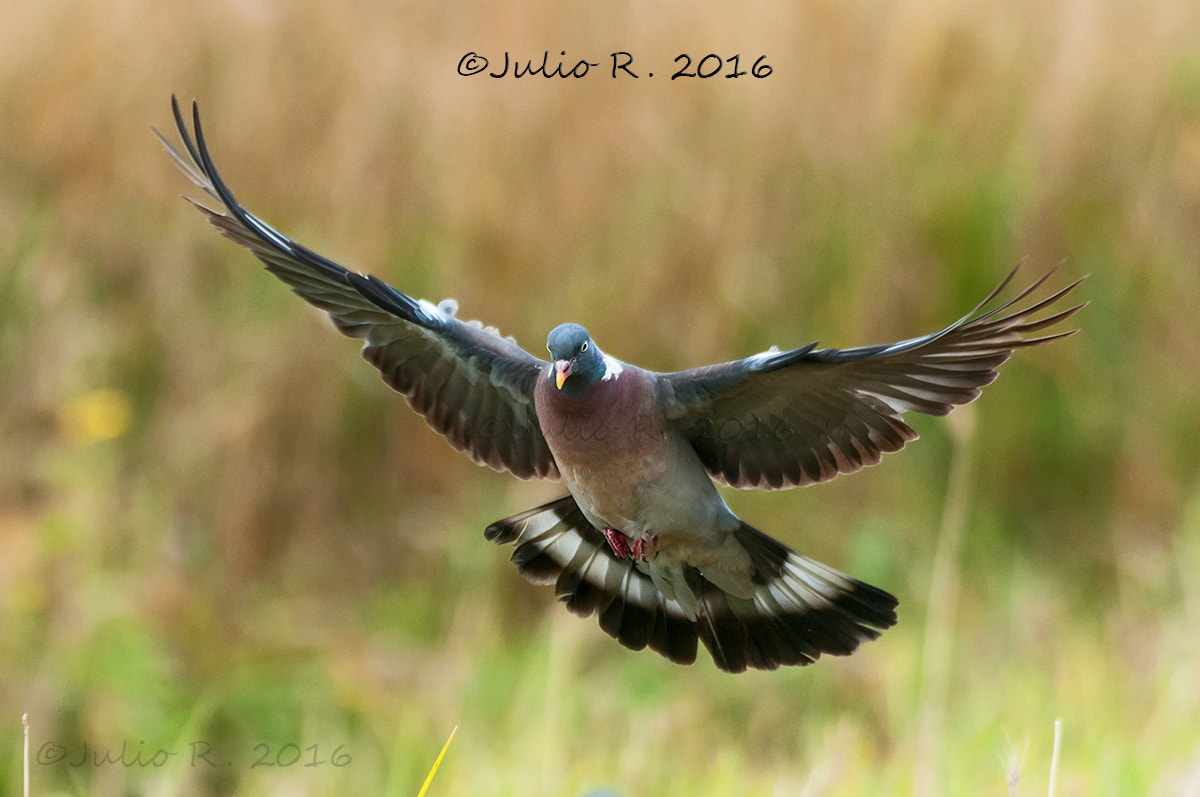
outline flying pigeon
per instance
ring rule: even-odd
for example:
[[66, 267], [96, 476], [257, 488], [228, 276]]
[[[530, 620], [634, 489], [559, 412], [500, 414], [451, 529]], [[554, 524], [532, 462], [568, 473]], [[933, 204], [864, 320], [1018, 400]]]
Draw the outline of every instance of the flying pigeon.
[[173, 96], [173, 112], [186, 155], [154, 130], [179, 168], [221, 208], [194, 203], [225, 236], [248, 249], [299, 296], [327, 313], [342, 334], [365, 340], [363, 355], [431, 426], [477, 463], [524, 478], [561, 479], [569, 492], [561, 498], [489, 525], [483, 535], [494, 543], [515, 545], [512, 561], [531, 582], [554, 585], [556, 595], [578, 616], [597, 615], [602, 629], [631, 650], [650, 648], [679, 664], [692, 664], [702, 641], [719, 669], [731, 672], [813, 663], [821, 654], [846, 655], [896, 622], [897, 598], [790, 549], [736, 517], [716, 487], [775, 489], [820, 483], [878, 462], [918, 436], [901, 416], [912, 411], [941, 416], [975, 399], [1014, 350], [1062, 338], [1075, 330], [1027, 338], [1070, 317], [1082, 304], [1046, 315], [1079, 281], [1019, 310], [1014, 306], [1042, 285], [1049, 273], [995, 309], [984, 310], [1010, 282], [1016, 270], [971, 313], [941, 331], [896, 343], [839, 350], [811, 344], [787, 351], [767, 351], [730, 362], [671, 373], [657, 373], [618, 360], [602, 351], [583, 326], [568, 322], [548, 335], [549, 361], [534, 356], [489, 326], [457, 319], [457, 304], [414, 299], [375, 277], [351, 271], [286, 237], [243, 208], [222, 181], [208, 152], [195, 102], [191, 135]]

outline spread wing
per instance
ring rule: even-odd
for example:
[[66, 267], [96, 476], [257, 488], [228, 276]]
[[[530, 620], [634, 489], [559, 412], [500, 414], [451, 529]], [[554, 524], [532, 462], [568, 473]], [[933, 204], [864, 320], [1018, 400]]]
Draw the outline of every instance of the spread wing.
[[250, 250], [269, 270], [309, 303], [327, 312], [342, 334], [365, 340], [363, 356], [379, 369], [386, 383], [406, 397], [410, 406], [453, 445], [479, 463], [523, 477], [559, 478], [558, 469], [537, 424], [533, 401], [534, 384], [548, 364], [525, 351], [512, 340], [475, 321], [463, 322], [455, 318], [456, 304], [448, 300], [436, 305], [409, 297], [375, 277], [350, 271], [284, 236], [243, 208], [221, 180], [209, 155], [201, 128], [198, 107], [193, 103], [194, 142], [176, 100], [172, 97], [174, 116], [187, 155], [183, 154], [154, 130], [179, 168], [222, 207], [216, 210], [193, 202], [225, 236]]
[[897, 343], [849, 349], [817, 349], [815, 343], [787, 352], [770, 351], [728, 363], [659, 375], [658, 383], [669, 421], [691, 442], [712, 478], [733, 487], [775, 489], [822, 482], [879, 462], [883, 454], [899, 450], [918, 435], [901, 417], [911, 411], [944, 416], [955, 406], [973, 401], [1016, 349], [1040, 344], [1073, 334], [1074, 330], [1033, 338], [1025, 336], [1063, 321], [1080, 309], [1082, 304], [1038, 318], [1078, 285], [1078, 281], [1020, 310], [1013, 307], [1046, 282], [1047, 274], [1007, 302], [983, 312], [1015, 275], [1016, 269], [973, 312], [939, 332]]

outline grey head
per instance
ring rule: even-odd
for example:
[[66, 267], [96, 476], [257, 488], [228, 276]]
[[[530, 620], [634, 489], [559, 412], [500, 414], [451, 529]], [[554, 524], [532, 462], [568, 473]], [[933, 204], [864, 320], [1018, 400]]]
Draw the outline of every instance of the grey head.
[[551, 375], [557, 388], [571, 395], [579, 395], [585, 392], [604, 375], [606, 368], [602, 353], [591, 339], [587, 329], [576, 323], [565, 323], [552, 330], [547, 338], [547, 347], [553, 361], [553, 371]]

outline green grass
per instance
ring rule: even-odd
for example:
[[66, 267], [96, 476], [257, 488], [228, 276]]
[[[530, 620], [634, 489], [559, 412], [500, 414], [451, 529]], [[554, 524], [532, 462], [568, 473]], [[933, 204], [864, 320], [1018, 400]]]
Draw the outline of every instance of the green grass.
[[[455, 726], [427, 795], [1048, 794], [1057, 718], [1062, 720], [1055, 793], [1194, 795], [1200, 775], [1200, 455], [1195, 373], [1200, 372], [1200, 102], [1200, 17], [1188, 2], [1055, 6], [985, 2], [968, 7], [799, 5], [778, 8], [513, 5], [495, 9], [366, 2], [168, 6], [104, 0], [89, 4], [41, 3], [10, 16], [0, 33], [0, 722], [0, 792], [21, 790], [21, 714], [29, 713], [33, 795], [417, 794]], [[316, 250], [432, 300], [447, 296], [535, 351], [557, 322], [585, 322], [607, 352], [652, 368], [676, 369], [791, 344], [859, 345], [922, 334], [957, 318], [1019, 260], [1026, 279], [1059, 265], [1058, 285], [1086, 274], [1079, 336], [1014, 358], [968, 415], [913, 420], [923, 439], [878, 467], [811, 490], [727, 496], [747, 521], [900, 597], [900, 624], [852, 656], [785, 672], [722, 675], [706, 659], [687, 669], [627, 651], [529, 585], [481, 534], [487, 524], [558, 493], [476, 468], [427, 429], [328, 326], [176, 196], [189, 190], [146, 128], [170, 129], [169, 94], [200, 99], [212, 153], [241, 201]], [[453, 65], [470, 49], [499, 54], [632, 52], [660, 75], [652, 80], [504, 81], [458, 78]], [[768, 80], [668, 81], [672, 57], [681, 52], [766, 53], [776, 71]], [[162, 767], [68, 765], [87, 751], [176, 752]], [[36, 763], [47, 743], [64, 745], [64, 762]]]

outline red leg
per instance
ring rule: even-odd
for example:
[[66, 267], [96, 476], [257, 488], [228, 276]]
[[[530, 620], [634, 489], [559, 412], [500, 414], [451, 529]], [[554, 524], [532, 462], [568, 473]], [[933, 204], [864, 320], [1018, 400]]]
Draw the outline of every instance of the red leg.
[[650, 536], [636, 538], [632, 541], [631, 558], [641, 561], [647, 561], [657, 555], [659, 548], [659, 543], [656, 535], [648, 535]]
[[615, 557], [619, 559], [627, 559], [632, 558], [631, 551], [626, 538], [624, 534], [612, 528], [603, 528], [602, 532], [610, 547]]

